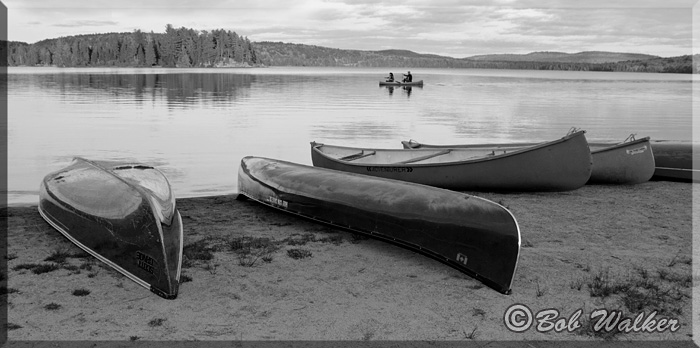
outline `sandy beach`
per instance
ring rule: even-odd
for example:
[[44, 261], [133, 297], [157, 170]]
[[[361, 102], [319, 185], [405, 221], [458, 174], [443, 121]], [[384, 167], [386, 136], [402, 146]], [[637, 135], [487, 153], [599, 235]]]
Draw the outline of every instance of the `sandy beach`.
[[[589, 185], [574, 191], [555, 193], [468, 193], [496, 201], [511, 210], [521, 227], [522, 247], [511, 295], [503, 295], [452, 268], [427, 257], [396, 246], [273, 210], [254, 202], [230, 196], [177, 199], [177, 206], [183, 218], [185, 238], [185, 259], [179, 295], [175, 300], [162, 299], [87, 255], [50, 226], [38, 215], [36, 206], [8, 208], [7, 269], [8, 338], [10, 342], [47, 341], [204, 341], [300, 340], [462, 342], [521, 341], [610, 341], [667, 341], [692, 346], [692, 216], [693, 184], [655, 181], [632, 186]], [[618, 312], [631, 324], [639, 316], [636, 329], [626, 333], [620, 325], [608, 331], [595, 328], [596, 320]], [[642, 320], [659, 324], [664, 317], [668, 325], [650, 333], [641, 328]], [[522, 328], [528, 313], [534, 318], [532, 325]]]

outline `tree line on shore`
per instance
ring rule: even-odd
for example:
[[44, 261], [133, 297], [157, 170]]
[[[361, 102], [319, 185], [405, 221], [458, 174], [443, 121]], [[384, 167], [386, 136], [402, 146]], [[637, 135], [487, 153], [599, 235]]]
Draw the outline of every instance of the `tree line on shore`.
[[675, 73], [697, 73], [700, 69], [700, 55], [634, 60], [606, 63], [580, 62], [482, 60], [421, 54], [408, 51], [371, 51], [347, 50], [308, 45], [277, 42], [251, 42], [248, 38], [226, 30], [201, 31], [182, 27], [177, 29], [168, 24], [164, 33], [145, 33], [138, 30], [131, 33], [112, 33], [70, 36], [43, 40], [33, 44], [18, 42], [7, 42], [7, 66], [20, 66], [99, 67], [104, 66], [147, 67], [157, 66], [168, 67], [239, 67], [262, 66], [333, 66], [378, 67], [448, 68], [603, 71]]
[[53, 66], [66, 67], [111, 66], [148, 67], [154, 66], [171, 67], [209, 67], [232, 66], [253, 66], [258, 65], [256, 54], [249, 39], [234, 32], [220, 29], [209, 32], [185, 28], [176, 28], [168, 24], [164, 33], [145, 33], [138, 30], [131, 33], [112, 33], [70, 36], [44, 40], [31, 44], [20, 42], [8, 42], [8, 66]]

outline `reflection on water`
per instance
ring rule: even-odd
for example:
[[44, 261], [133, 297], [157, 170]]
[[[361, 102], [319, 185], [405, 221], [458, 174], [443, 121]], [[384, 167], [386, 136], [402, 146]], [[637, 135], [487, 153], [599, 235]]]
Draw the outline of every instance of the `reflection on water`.
[[[380, 88], [383, 87], [387, 90], [389, 95], [393, 95], [395, 89], [399, 89], [405, 93], [401, 93], [407, 97], [410, 97], [413, 87], [414, 86], [380, 86]], [[417, 88], [421, 88], [422, 90], [422, 86], [418, 86]]]
[[84, 69], [10, 68], [8, 76], [8, 107], [9, 195], [11, 203], [35, 203], [39, 183], [45, 174], [67, 165], [73, 156], [104, 160], [134, 160], [154, 165], [166, 173], [178, 197], [210, 195], [236, 192], [236, 177], [240, 159], [248, 155], [278, 158], [310, 165], [310, 141], [338, 145], [401, 148], [400, 141], [412, 138], [427, 143], [468, 143], [548, 140], [561, 137], [572, 127], [585, 128], [589, 139], [622, 140], [632, 133], [657, 139], [691, 139], [692, 79], [686, 75], [439, 69], [414, 70], [414, 78], [425, 80], [425, 86], [378, 86], [385, 69], [323, 68], [214, 69]]
[[255, 75], [201, 73], [161, 74], [64, 74], [12, 75], [13, 86], [36, 86], [45, 93], [55, 95], [61, 95], [75, 103], [91, 103], [98, 99], [103, 99], [107, 102], [126, 103], [138, 104], [151, 101], [165, 102], [169, 107], [182, 107], [193, 106], [203, 101], [214, 103], [230, 103], [238, 98], [247, 96], [251, 85], [255, 79]]

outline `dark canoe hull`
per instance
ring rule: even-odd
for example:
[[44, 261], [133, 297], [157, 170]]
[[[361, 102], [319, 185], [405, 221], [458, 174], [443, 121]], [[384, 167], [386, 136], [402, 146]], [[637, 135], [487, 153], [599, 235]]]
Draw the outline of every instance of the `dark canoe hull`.
[[[411, 182], [455, 190], [480, 191], [567, 191], [583, 187], [590, 177], [591, 171], [591, 155], [583, 130], [556, 140], [504, 153], [495, 148], [492, 155], [454, 162], [434, 163], [363, 163], [343, 160], [329, 156], [324, 153], [324, 144], [311, 143], [312, 161], [314, 166]], [[383, 152], [414, 151], [410, 150], [356, 149], [357, 150]], [[456, 157], [462, 149], [454, 149]], [[328, 152], [333, 148], [344, 148], [328, 146]], [[477, 149], [482, 152], [492, 148]], [[465, 149], [471, 151], [477, 148]]]
[[72, 164], [45, 177], [40, 186], [39, 213], [47, 222], [79, 247], [142, 286], [164, 298], [175, 299], [178, 293], [183, 249], [183, 233], [181, 217], [175, 206], [175, 201], [168, 182], [164, 175], [152, 167], [139, 164], [116, 162], [97, 162], [76, 158]]
[[419, 81], [410, 82], [406, 82], [394, 81], [393, 82], [379, 81], [379, 85], [382, 86], [399, 86], [397, 87], [404, 86], [423, 86], [423, 80], [419, 80]]
[[[599, 143], [593, 142], [589, 144], [592, 155], [592, 171], [589, 183], [608, 184], [635, 184], [645, 182], [651, 179], [658, 180], [692, 181], [694, 171], [692, 165], [692, 155], [694, 148], [696, 153], [700, 155], [700, 144], [694, 144], [689, 142], [667, 141], [652, 141], [647, 137], [637, 140], [617, 144], [613, 143]], [[407, 149], [435, 149], [458, 148], [477, 146], [488, 146], [500, 148], [514, 148], [533, 145], [536, 143], [520, 143], [473, 145], [440, 145], [424, 144], [412, 140], [410, 141], [402, 141], [403, 147]]]
[[655, 158], [656, 168], [652, 180], [663, 180], [689, 182], [700, 182], [700, 169], [693, 168], [693, 160], [695, 157], [696, 163], [700, 163], [700, 144], [696, 143], [680, 141], [653, 141], [652, 144]]
[[364, 234], [408, 248], [434, 258], [470, 275], [502, 293], [509, 293], [517, 264], [520, 245], [520, 233], [516, 220], [507, 209], [490, 201], [461, 193], [415, 184], [323, 169], [270, 159], [253, 157], [242, 158], [238, 176], [239, 194], [271, 207], [317, 221]]

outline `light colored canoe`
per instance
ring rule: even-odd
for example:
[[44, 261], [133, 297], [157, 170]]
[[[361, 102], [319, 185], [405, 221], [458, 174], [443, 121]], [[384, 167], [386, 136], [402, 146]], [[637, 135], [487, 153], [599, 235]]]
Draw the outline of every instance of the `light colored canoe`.
[[419, 86], [423, 87], [423, 80], [417, 80], [419, 81], [407, 82], [395, 81], [391, 82], [383, 81], [379, 81], [379, 85], [382, 86]]
[[[696, 143], [684, 141], [657, 140], [652, 142], [656, 165], [655, 171], [652, 180], [664, 180], [688, 182], [700, 182], [700, 165], [696, 165], [700, 162], [700, 143]], [[693, 165], [694, 160], [696, 164], [695, 169]]]
[[591, 154], [583, 131], [577, 131], [558, 139], [524, 148], [501, 148], [490, 146], [477, 146], [466, 148], [404, 150], [400, 149], [378, 149], [335, 146], [311, 142], [311, 153], [314, 166], [337, 170], [406, 181], [455, 190], [494, 191], [564, 191], [578, 189], [587, 182], [591, 173]]
[[588, 183], [597, 184], [637, 184], [649, 181], [653, 175], [655, 170], [655, 160], [649, 136], [635, 140], [633, 136], [620, 143], [599, 143], [591, 142], [590, 146], [593, 162], [591, 178]]
[[[636, 184], [648, 181], [653, 175], [655, 168], [655, 161], [649, 137], [637, 139], [632, 135], [622, 142], [618, 143], [610, 142], [588, 142], [592, 157], [592, 163], [591, 176], [588, 183], [607, 184]], [[529, 147], [538, 143], [513, 143], [491, 144], [461, 144], [443, 145], [425, 144], [412, 140], [402, 142], [404, 149], [438, 149], [461, 148], [484, 148], [507, 149], [511, 150]]]
[[178, 293], [183, 251], [183, 233], [181, 217], [175, 206], [175, 199], [166, 177], [154, 167], [136, 163], [92, 161], [76, 157], [70, 166], [47, 175], [41, 182], [40, 189], [39, 213], [52, 226], [77, 246], [145, 288], [166, 299], [175, 299]]
[[238, 176], [239, 198], [249, 198], [272, 208], [352, 231], [362, 233], [415, 251], [447, 264], [475, 278], [502, 293], [509, 293], [517, 266], [520, 247], [520, 232], [517, 222], [511, 213], [503, 206], [485, 199], [457, 192], [416, 184], [324, 169], [271, 159], [255, 157], [246, 157], [241, 160]]

